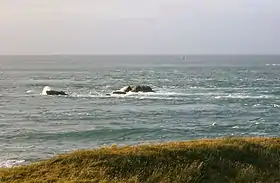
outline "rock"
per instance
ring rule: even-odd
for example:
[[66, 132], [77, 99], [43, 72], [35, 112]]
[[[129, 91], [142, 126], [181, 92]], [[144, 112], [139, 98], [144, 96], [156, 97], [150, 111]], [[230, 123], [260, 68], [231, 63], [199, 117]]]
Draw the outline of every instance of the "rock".
[[49, 86], [45, 86], [42, 91], [41, 94], [42, 95], [69, 95], [67, 94], [63, 91], [58, 91], [54, 90]]
[[126, 94], [126, 92], [120, 91], [116, 91], [112, 92], [112, 94]]
[[65, 91], [60, 91], [50, 90], [45, 92], [47, 93], [45, 94], [50, 95], [69, 95], [64, 92]]
[[134, 86], [131, 91], [132, 92], [154, 92], [150, 86], [142, 85], [144, 86], [136, 85], [138, 86]]
[[112, 94], [126, 94], [128, 92], [154, 92], [150, 86], [142, 85], [144, 86], [139, 85], [132, 87], [130, 86], [126, 86], [117, 91], [112, 92]]
[[137, 92], [141, 91], [141, 86], [137, 85], [139, 86], [134, 86], [131, 91], [132, 92]]
[[131, 86], [126, 86], [122, 88], [118, 91], [127, 92], [128, 92], [132, 90]]
[[142, 91], [145, 92], [154, 92], [150, 86], [144, 86], [146, 85], [142, 86]]

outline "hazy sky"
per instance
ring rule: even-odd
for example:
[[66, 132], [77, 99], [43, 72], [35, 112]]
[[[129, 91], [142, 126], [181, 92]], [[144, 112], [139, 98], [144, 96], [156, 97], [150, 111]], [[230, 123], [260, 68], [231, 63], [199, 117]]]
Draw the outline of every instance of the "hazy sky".
[[0, 54], [127, 54], [242, 54], [280, 54], [280, 0], [275, 0], [0, 0]]

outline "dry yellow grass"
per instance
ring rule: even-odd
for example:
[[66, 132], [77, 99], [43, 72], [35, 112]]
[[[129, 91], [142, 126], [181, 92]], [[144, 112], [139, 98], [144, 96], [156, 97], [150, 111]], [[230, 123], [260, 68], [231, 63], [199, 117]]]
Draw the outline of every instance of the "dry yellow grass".
[[6, 183], [43, 182], [69, 182], [73, 183], [102, 182], [168, 182], [182, 182], [186, 183], [207, 182], [216, 183], [239, 182], [280, 182], [280, 138], [223, 138], [225, 139], [205, 140], [167, 143], [158, 145], [145, 145], [133, 147], [131, 146], [119, 148], [115, 146], [94, 150], [82, 151], [78, 151], [68, 154], [61, 155], [45, 161], [25, 166], [6, 169], [0, 169], [0, 182]]

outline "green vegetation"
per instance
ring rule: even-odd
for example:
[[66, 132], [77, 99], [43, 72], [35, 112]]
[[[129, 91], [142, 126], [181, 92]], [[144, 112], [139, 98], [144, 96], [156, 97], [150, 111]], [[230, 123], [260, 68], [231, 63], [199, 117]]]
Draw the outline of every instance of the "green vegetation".
[[78, 151], [68, 154], [61, 155], [48, 160], [25, 166], [6, 169], [0, 169], [0, 182], [18, 183], [31, 182], [69, 182], [73, 183], [104, 182], [170, 182], [188, 182], [192, 183], [199, 182], [222, 183], [233, 182], [280, 182], [280, 138], [223, 138], [225, 139], [207, 140], [202, 140], [183, 142], [178, 142], [155, 145], [150, 145], [119, 147], [114, 146], [95, 150], [83, 151]]

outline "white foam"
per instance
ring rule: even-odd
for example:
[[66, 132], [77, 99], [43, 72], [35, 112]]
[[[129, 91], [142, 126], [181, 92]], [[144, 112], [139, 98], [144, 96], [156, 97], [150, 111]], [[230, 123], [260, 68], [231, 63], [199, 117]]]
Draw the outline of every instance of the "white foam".
[[0, 167], [3, 168], [11, 168], [12, 167], [21, 165], [25, 163], [25, 160], [8, 160], [6, 161], [0, 162]]
[[239, 129], [241, 127], [237, 126], [234, 126], [231, 128], [235, 129]]
[[[160, 91], [152, 92], [128, 92], [125, 94], [116, 94], [110, 93], [108, 96], [105, 91], [101, 93], [95, 92], [91, 92], [88, 94], [81, 94], [73, 93], [70, 95], [71, 97], [92, 98], [113, 98], [127, 98], [148, 99], [155, 99], [172, 100], [176, 100], [181, 99], [185, 97], [202, 96], [211, 96], [217, 98], [215, 99], [226, 98], [265, 98], [268, 96], [246, 96], [237, 94], [233, 95], [224, 95], [224, 93], [215, 92], [199, 93], [190, 93], [176, 92], [168, 90], [158, 90]], [[123, 90], [124, 88], [121, 89], [121, 90], [117, 90], [119, 91]]]
[[266, 64], [266, 66], [280, 66], [280, 64]]
[[125, 90], [127, 90], [129, 86], [126, 86], [122, 88], [118, 91], [125, 92]]
[[52, 90], [51, 87], [47, 86], [45, 86], [42, 91], [41, 94], [42, 95], [47, 95], [47, 93], [45, 92]]
[[280, 108], [280, 105], [276, 104], [273, 104], [273, 107], [276, 108]]
[[155, 99], [172, 100], [177, 100], [180, 95], [181, 94], [169, 93], [152, 93], [154, 92], [147, 93], [139, 92], [137, 93], [133, 92], [129, 92], [125, 94], [112, 94], [112, 93], [109, 95], [97, 93], [95, 94], [89, 93], [91, 94], [80, 94], [74, 93], [69, 97], [87, 98], [133, 98], [142, 100], [145, 99]]
[[221, 96], [217, 96], [213, 98], [218, 99], [228, 98], [237, 99], [257, 99], [266, 98], [270, 98], [270, 96], [264, 95], [257, 96], [243, 95], [235, 95], [229, 94], [231, 95]]
[[106, 96], [91, 94], [72, 94], [71, 97], [84, 98], [99, 98], [104, 97]]
[[35, 92], [32, 90], [27, 90], [26, 92], [27, 94]]
[[181, 97], [188, 96], [190, 95], [184, 93], [166, 92], [136, 92], [138, 93], [132, 92], [127, 92], [127, 93], [122, 95], [116, 94], [112, 94], [111, 97], [124, 98], [134, 98], [143, 100], [146, 99], [154, 99], [159, 100], [157, 99], [168, 100], [178, 100], [180, 96]]
[[174, 96], [186, 96], [195, 95], [193, 94], [181, 93], [164, 91], [161, 91], [157, 92], [136, 92], [138, 93], [133, 92], [129, 92], [126, 94], [124, 95], [127, 96], [164, 96], [168, 97], [169, 95], [169, 97]]

